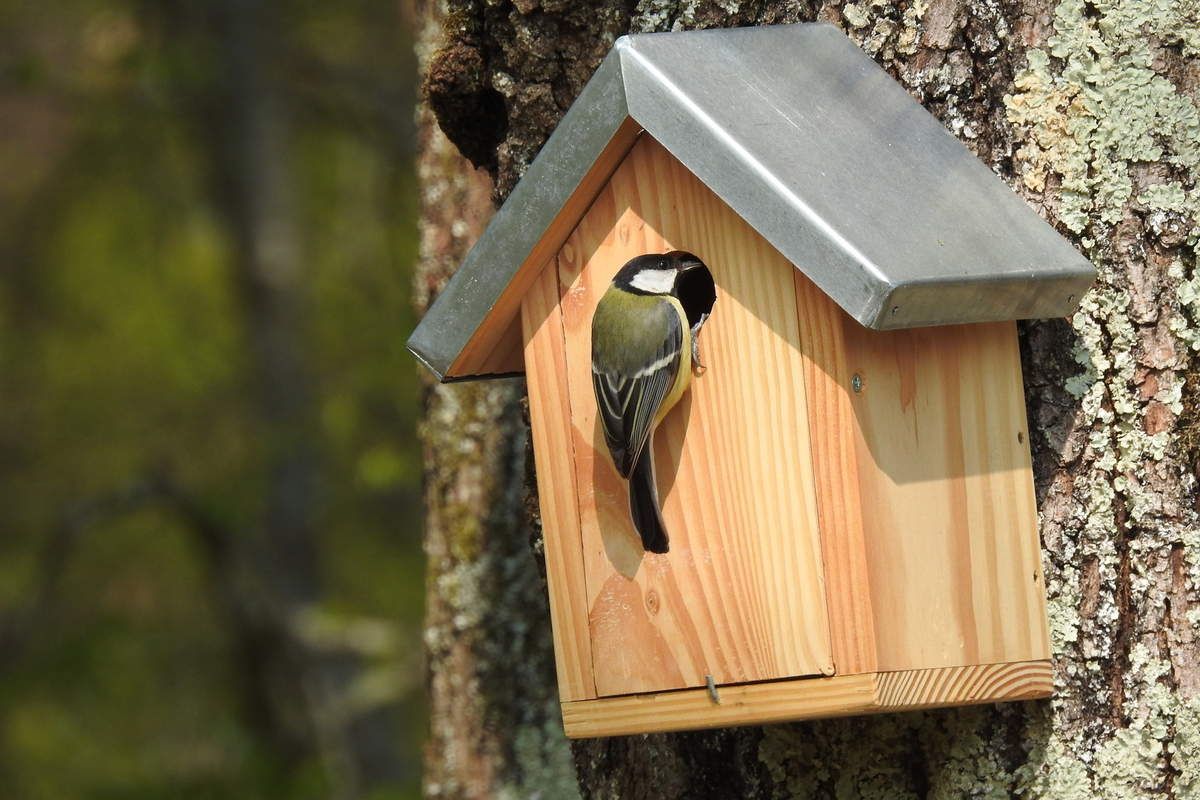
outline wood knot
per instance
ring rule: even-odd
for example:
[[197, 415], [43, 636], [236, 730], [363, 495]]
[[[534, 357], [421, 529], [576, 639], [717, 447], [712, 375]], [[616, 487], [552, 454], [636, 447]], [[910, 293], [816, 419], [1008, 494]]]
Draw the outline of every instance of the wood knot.
[[657, 614], [659, 610], [660, 604], [659, 596], [655, 590], [652, 589], [646, 593], [645, 603], [648, 613], [653, 616]]

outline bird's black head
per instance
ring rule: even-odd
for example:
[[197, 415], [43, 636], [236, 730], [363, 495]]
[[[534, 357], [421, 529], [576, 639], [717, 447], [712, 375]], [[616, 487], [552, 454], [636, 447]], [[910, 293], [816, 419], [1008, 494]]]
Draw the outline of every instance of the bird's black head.
[[625, 264], [614, 278], [614, 283], [621, 288], [636, 294], [651, 294], [662, 295], [674, 293], [676, 280], [679, 272], [677, 262], [668, 254], [645, 254], [632, 259]]
[[693, 254], [677, 250], [662, 254], [648, 254], [635, 257], [625, 264], [613, 280], [618, 287], [636, 294], [671, 295], [680, 300], [692, 326], [704, 316], [710, 313], [716, 298], [715, 284], [711, 273], [703, 262]]

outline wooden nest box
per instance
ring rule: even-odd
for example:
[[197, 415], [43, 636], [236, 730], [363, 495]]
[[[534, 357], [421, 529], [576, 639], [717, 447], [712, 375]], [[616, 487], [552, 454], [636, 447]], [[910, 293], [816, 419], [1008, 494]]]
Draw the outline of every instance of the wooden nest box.
[[[1044, 588], [1015, 319], [1069, 315], [1094, 278], [1092, 266], [838, 30], [822, 24], [630, 36], [620, 39], [409, 341], [409, 348], [444, 381], [526, 374], [560, 694], [567, 735], [581, 737], [725, 726], [1041, 697], [1052, 693]], [[618, 269], [634, 256], [679, 249], [695, 254], [712, 272], [718, 300], [699, 338], [705, 367], [653, 437], [657, 482], [671, 547], [666, 554], [645, 553], [629, 519], [626, 490], [604, 444], [590, 374], [590, 323], [595, 305]]]

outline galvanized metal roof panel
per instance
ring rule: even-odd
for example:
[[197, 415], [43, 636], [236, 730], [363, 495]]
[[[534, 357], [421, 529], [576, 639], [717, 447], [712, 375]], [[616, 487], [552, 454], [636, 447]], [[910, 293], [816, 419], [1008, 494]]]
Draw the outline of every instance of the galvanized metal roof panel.
[[690, 36], [654, 35], [630, 38], [620, 49], [630, 115], [859, 322], [880, 329], [1068, 314], [1094, 277], [1094, 268], [900, 86], [838, 30], [825, 24], [696, 32]]
[[408, 349], [442, 380], [503, 291], [606, 145], [628, 116], [618, 54], [615, 50], [606, 57], [467, 256], [418, 325], [407, 343]]
[[827, 24], [796, 25], [627, 36], [620, 39], [409, 342], [411, 349], [443, 375], [619, 125], [631, 117], [859, 322], [878, 329], [1069, 315], [1095, 277], [1093, 266], [840, 31]]

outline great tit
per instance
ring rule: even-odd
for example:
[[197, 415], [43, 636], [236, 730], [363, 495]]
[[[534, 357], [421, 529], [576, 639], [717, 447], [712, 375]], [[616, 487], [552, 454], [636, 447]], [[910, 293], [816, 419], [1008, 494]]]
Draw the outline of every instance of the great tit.
[[622, 267], [596, 306], [592, 321], [591, 370], [600, 422], [614, 464], [620, 475], [628, 480], [630, 514], [646, 551], [665, 554], [670, 541], [660, 511], [653, 461], [653, 431], [689, 386], [693, 368], [702, 369], [697, 337], [715, 302], [715, 289], [711, 274], [697, 257], [682, 251], [636, 256]]

